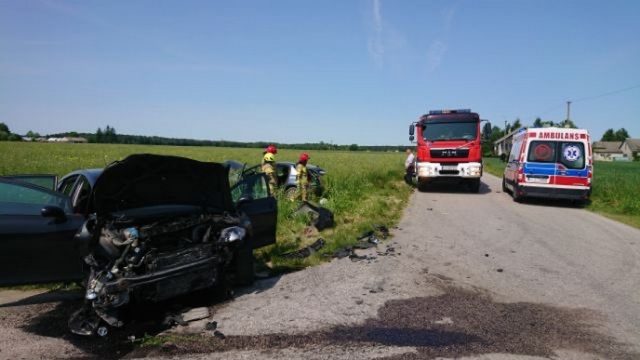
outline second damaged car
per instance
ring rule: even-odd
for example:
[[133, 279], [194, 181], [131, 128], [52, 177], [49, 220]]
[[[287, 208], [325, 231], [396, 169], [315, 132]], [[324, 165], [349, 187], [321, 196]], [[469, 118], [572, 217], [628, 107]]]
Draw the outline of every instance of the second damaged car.
[[227, 166], [216, 163], [206, 163], [184, 158], [143, 154], [130, 156], [107, 167], [97, 180], [91, 195], [92, 214], [81, 230], [81, 237], [88, 238], [90, 252], [85, 258], [89, 273], [86, 283], [85, 305], [68, 320], [71, 331], [81, 335], [106, 335], [110, 327], [122, 327], [127, 320], [129, 304], [161, 301], [228, 281], [238, 284], [246, 284], [253, 281], [253, 249], [274, 243], [277, 212], [275, 199], [268, 194], [268, 187], [264, 176], [258, 175], [245, 179], [230, 189]]

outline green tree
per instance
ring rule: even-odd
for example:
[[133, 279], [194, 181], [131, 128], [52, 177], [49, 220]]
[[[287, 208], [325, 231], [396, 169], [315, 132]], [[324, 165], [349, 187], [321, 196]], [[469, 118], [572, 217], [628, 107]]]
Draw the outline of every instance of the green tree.
[[538, 117], [534, 120], [533, 125], [534, 128], [539, 128], [543, 127], [543, 123], [540, 117]]
[[358, 151], [359, 148], [357, 144], [352, 144], [349, 146], [349, 150], [352, 151]]
[[618, 129], [615, 133], [615, 137], [616, 141], [624, 141], [628, 138], [630, 138], [630, 137], [626, 129], [624, 128], [620, 128], [622, 129]]
[[615, 141], [615, 134], [613, 129], [611, 128], [606, 130], [601, 139], [601, 141]]
[[4, 132], [8, 134], [10, 134], [11, 133], [8, 127], [5, 123], [0, 122], [0, 132]]
[[26, 135], [28, 137], [34, 138], [38, 138], [42, 136], [37, 132], [34, 132], [30, 130], [29, 130]]
[[519, 129], [521, 126], [522, 128], [521, 122], [519, 118], [517, 118], [513, 123], [510, 128], [511, 131]]
[[576, 124], [571, 120], [570, 119], [566, 119], [561, 122], [557, 124], [557, 126], [567, 128], [577, 128]]
[[98, 143], [102, 143], [104, 140], [104, 136], [103, 132], [101, 128], [98, 128], [95, 135], [95, 142]]

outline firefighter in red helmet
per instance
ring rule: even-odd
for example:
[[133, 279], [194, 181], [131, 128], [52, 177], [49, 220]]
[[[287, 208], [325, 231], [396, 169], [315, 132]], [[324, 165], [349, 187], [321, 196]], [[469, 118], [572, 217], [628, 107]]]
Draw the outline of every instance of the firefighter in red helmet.
[[273, 145], [268, 145], [264, 152], [261, 166], [262, 172], [266, 174], [269, 181], [270, 192], [274, 197], [277, 186], [276, 169], [275, 158], [275, 154], [277, 154], [277, 148]]
[[307, 163], [310, 157], [307, 153], [302, 153], [299, 158], [299, 160], [296, 166], [296, 181], [298, 189], [298, 193], [301, 197], [301, 201], [307, 201], [307, 191], [309, 180], [308, 181]]

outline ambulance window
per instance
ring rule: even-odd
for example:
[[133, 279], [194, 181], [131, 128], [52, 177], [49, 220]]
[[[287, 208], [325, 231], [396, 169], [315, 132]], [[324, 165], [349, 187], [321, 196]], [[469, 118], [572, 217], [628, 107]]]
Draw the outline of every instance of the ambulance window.
[[519, 156], [523, 141], [521, 139], [514, 141], [508, 160], [509, 162], [519, 160]]
[[561, 151], [559, 154], [559, 162], [565, 166], [570, 169], [583, 169], [585, 166], [585, 153], [584, 144], [580, 142], [562, 142], [560, 146]]
[[532, 141], [529, 146], [528, 159], [529, 162], [535, 162], [552, 163], [556, 162], [556, 152], [557, 142], [551, 141]]

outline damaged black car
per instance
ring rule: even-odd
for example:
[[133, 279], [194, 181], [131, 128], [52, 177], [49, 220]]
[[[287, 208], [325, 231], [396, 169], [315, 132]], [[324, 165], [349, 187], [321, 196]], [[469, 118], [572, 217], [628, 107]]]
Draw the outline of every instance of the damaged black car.
[[[253, 281], [253, 249], [274, 243], [277, 214], [276, 200], [269, 193], [267, 182], [262, 174], [244, 178], [231, 188], [229, 181], [229, 169], [222, 164], [202, 162], [180, 157], [141, 154], [132, 155], [105, 168], [96, 181], [91, 191], [87, 221], [70, 241], [87, 250], [84, 257], [85, 285], [85, 305], [71, 316], [69, 321], [70, 331], [82, 335], [106, 335], [110, 327], [121, 327], [127, 322], [128, 306], [133, 303], [158, 302], [226, 282], [237, 284], [247, 284]], [[62, 215], [56, 221], [63, 224], [65, 217], [62, 209]], [[61, 262], [74, 260], [60, 258]]]

